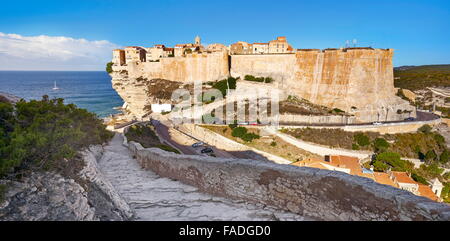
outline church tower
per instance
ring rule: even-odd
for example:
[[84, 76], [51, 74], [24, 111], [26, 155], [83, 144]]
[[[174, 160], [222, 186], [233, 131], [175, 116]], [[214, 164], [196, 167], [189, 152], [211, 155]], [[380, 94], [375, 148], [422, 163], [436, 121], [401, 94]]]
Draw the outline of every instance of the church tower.
[[201, 45], [201, 38], [198, 36], [196, 36], [195, 39], [195, 44], [197, 45]]

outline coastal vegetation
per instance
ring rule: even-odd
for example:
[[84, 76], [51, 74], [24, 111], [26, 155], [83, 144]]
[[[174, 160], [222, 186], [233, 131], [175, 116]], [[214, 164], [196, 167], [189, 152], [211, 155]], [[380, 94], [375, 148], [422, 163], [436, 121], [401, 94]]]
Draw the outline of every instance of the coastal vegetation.
[[153, 126], [149, 124], [145, 124], [147, 125], [135, 125], [131, 126], [125, 134], [128, 140], [129, 141], [133, 141], [139, 143], [145, 148], [158, 148], [166, 151], [175, 153], [180, 154], [180, 152], [176, 149], [170, 146], [161, 143], [157, 135], [156, 134]]
[[20, 177], [32, 171], [56, 171], [64, 176], [75, 177], [77, 172], [85, 165], [78, 154], [82, 150], [90, 146], [104, 143], [112, 138], [113, 134], [105, 129], [103, 122], [94, 114], [73, 104], [64, 104], [63, 99], [50, 99], [45, 95], [42, 100], [20, 101], [14, 105], [4, 102], [0, 103], [0, 177], [13, 178]]
[[394, 70], [395, 81], [394, 82], [395, 87], [412, 90], [412, 91], [417, 90], [424, 89], [427, 87], [450, 86], [450, 65], [428, 65], [424, 66], [407, 66], [396, 68]]
[[113, 62], [108, 62], [106, 66], [106, 72], [110, 74], [111, 73], [113, 72], [112, 65], [113, 67]]

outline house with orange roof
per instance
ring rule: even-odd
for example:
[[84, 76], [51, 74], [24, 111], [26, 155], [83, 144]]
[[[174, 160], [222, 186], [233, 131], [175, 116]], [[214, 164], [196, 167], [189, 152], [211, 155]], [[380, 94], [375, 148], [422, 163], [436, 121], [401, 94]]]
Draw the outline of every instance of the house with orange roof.
[[440, 201], [440, 199], [432, 190], [429, 186], [422, 184], [418, 184], [418, 192], [420, 196], [426, 197], [434, 201]]
[[375, 181], [381, 184], [387, 185], [398, 188], [398, 187], [390, 177], [390, 175], [386, 173], [382, 172], [374, 172], [373, 175], [375, 179]]
[[408, 173], [404, 172], [388, 171], [388, 173], [395, 184], [401, 189], [409, 191], [415, 194], [415, 195], [419, 195], [418, 191], [419, 187], [418, 183], [413, 180]]
[[359, 163], [358, 158], [349, 157], [345, 156], [326, 156], [324, 160], [315, 158], [311, 158], [294, 163], [292, 165], [309, 167], [323, 169], [334, 171], [338, 171], [353, 175], [358, 175], [362, 176], [362, 169]]

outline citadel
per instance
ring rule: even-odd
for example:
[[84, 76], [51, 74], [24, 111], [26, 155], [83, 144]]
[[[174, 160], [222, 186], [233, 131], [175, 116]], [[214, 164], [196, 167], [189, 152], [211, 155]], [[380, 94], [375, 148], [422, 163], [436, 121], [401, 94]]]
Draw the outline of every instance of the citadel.
[[147, 48], [136, 46], [130, 46], [123, 49], [115, 49], [113, 53], [112, 80], [113, 86], [126, 103], [127, 109], [138, 117], [146, 115], [145, 106], [149, 105], [152, 100], [145, 95], [143, 84], [132, 80], [141, 79], [163, 79], [188, 84], [200, 79], [203, 83], [212, 82], [231, 77], [243, 79], [247, 75], [273, 78], [273, 83], [250, 83], [255, 85], [248, 89], [271, 89], [279, 90], [282, 94], [281, 99], [294, 96], [307, 100], [315, 104], [332, 108], [336, 108], [352, 115], [355, 119], [354, 123], [364, 123], [376, 121], [396, 121], [416, 116], [416, 111], [409, 103], [397, 96], [394, 86], [393, 68], [392, 59], [395, 52], [391, 49], [376, 49], [369, 47], [354, 47], [334, 49], [295, 49], [290, 45], [285, 37], [279, 37], [267, 43], [249, 43], [240, 41], [228, 46], [218, 43], [202, 46], [200, 37], [196, 36], [194, 43], [178, 44], [171, 48], [161, 44]]

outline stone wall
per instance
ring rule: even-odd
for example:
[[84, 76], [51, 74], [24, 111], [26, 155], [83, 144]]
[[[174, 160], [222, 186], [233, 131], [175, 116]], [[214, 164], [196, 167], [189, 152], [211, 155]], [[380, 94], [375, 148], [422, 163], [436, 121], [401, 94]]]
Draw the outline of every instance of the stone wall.
[[185, 57], [179, 57], [161, 58], [159, 62], [132, 62], [127, 64], [127, 66], [113, 66], [113, 70], [115, 71], [128, 70], [128, 78], [135, 78], [142, 77], [150, 79], [165, 79], [180, 82], [193, 82], [197, 80], [201, 82], [214, 81], [223, 79], [229, 76], [228, 54], [225, 52], [215, 52], [211, 53], [197, 53], [189, 54]]
[[409, 192], [373, 182], [369, 179], [350, 175], [344, 173], [303, 167], [299, 167], [252, 160], [215, 158], [209, 157], [186, 155], [178, 155], [154, 148], [145, 149], [139, 143], [129, 142], [129, 148], [136, 157], [142, 167], [153, 171], [160, 176], [175, 179], [187, 184], [198, 187], [200, 191], [223, 197], [242, 200], [266, 205], [299, 214], [325, 220], [450, 220], [450, 206], [432, 201], [423, 197], [416, 196]]
[[336, 115], [324, 116], [302, 115], [288, 114], [281, 114], [278, 116], [278, 120], [280, 124], [297, 124], [301, 123], [308, 124], [314, 123], [315, 124], [352, 124], [357, 122], [356, 118], [351, 116], [340, 116]]

